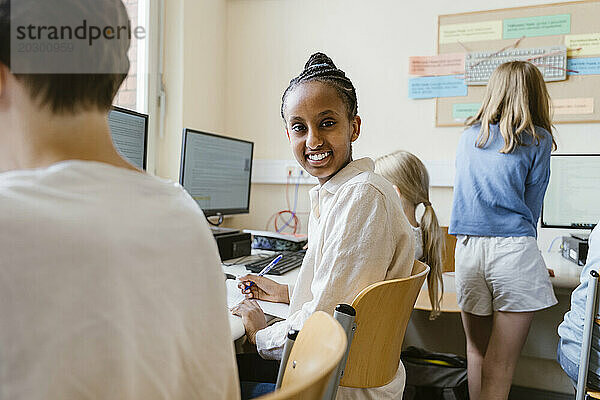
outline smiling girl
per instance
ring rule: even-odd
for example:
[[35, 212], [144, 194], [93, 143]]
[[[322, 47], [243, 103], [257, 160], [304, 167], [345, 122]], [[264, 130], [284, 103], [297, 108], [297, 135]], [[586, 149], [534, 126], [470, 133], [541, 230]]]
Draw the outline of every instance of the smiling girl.
[[[291, 329], [300, 329], [307, 318], [316, 311], [321, 310], [331, 314], [338, 303], [350, 303], [360, 291], [375, 282], [409, 276], [412, 267], [414, 254], [414, 239], [406, 218], [397, 218], [404, 215], [392, 186], [383, 178], [375, 174], [373, 161], [367, 158], [352, 160], [352, 144], [360, 135], [361, 120], [357, 113], [357, 100], [355, 88], [344, 72], [337, 68], [329, 57], [321, 53], [311, 55], [301, 74], [292, 80], [283, 95], [281, 112], [294, 156], [307, 172], [318, 179], [319, 185], [310, 190], [311, 212], [309, 223], [309, 246], [293, 292], [287, 286], [278, 284], [267, 278], [250, 275], [242, 277], [240, 287], [255, 283], [246, 293], [248, 299], [259, 299], [290, 304], [290, 316], [285, 320], [267, 327], [262, 309], [253, 301], [247, 300], [231, 311], [243, 318], [248, 340], [255, 344], [260, 355], [266, 359], [280, 359], [287, 332]], [[337, 399], [390, 399], [401, 398], [405, 379], [403, 367], [401, 363], [395, 378], [386, 386], [370, 389], [339, 388]]]

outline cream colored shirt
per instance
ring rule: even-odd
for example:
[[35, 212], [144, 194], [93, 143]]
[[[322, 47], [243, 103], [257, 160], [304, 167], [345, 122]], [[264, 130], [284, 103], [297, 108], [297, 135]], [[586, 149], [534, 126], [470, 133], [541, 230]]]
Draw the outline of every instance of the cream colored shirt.
[[[309, 225], [309, 246], [291, 297], [290, 314], [287, 320], [276, 323], [258, 332], [256, 338], [258, 351], [263, 358], [280, 359], [287, 332], [291, 329], [300, 329], [307, 318], [316, 311], [321, 310], [332, 314], [337, 304], [344, 303], [350, 304], [360, 291], [371, 284], [384, 280], [409, 276], [414, 258], [414, 236], [405, 217], [400, 205], [393, 187], [383, 178], [374, 173], [374, 164], [371, 159], [365, 158], [350, 163], [322, 186], [318, 186], [310, 190], [311, 210]], [[393, 399], [401, 397], [405, 379], [403, 367], [401, 363], [397, 375], [391, 383], [381, 388], [365, 389], [339, 388], [338, 399]]]
[[226, 308], [224, 277], [219, 262], [217, 249], [202, 212], [191, 198], [179, 185], [136, 172], [96, 162], [66, 161], [41, 169], [0, 173], [0, 400], [66, 400], [93, 399], [146, 400], [239, 399], [237, 373]]

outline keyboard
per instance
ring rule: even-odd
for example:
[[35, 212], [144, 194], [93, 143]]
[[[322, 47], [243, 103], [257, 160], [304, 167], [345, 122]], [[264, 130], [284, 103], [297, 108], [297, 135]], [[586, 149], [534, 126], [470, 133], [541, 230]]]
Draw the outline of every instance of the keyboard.
[[245, 264], [245, 268], [257, 274], [280, 254], [284, 257], [267, 273], [274, 275], [281, 275], [289, 271], [301, 266], [306, 252], [304, 249], [300, 251], [285, 251], [263, 259]]
[[492, 52], [474, 52], [466, 54], [465, 65], [465, 80], [467, 85], [486, 85], [493, 71], [501, 64], [512, 61], [528, 61], [536, 65], [541, 72], [545, 81], [558, 81], [566, 79], [567, 57], [567, 50], [566, 46], [553, 46], [549, 47], [544, 47], [524, 49], [513, 48], [496, 53]]

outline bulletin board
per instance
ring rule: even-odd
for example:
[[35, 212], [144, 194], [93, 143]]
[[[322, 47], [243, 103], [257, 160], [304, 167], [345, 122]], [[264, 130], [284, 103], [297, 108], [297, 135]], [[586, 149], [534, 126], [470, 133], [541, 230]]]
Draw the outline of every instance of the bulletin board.
[[[600, 0], [587, 0], [561, 3], [446, 15], [438, 16], [438, 54], [485, 51], [495, 52], [516, 42], [515, 38], [505, 39], [506, 33], [493, 40], [465, 41], [450, 43], [445, 39], [440, 44], [441, 30], [446, 26], [445, 32], [450, 29], [447, 25], [499, 21], [518, 18], [570, 15], [570, 35], [600, 33]], [[554, 114], [553, 123], [581, 123], [600, 122], [600, 74], [580, 75], [567, 75], [567, 80], [555, 82], [546, 82], [552, 101], [568, 102], [575, 99], [584, 100], [589, 104], [593, 97], [593, 111], [580, 114]], [[466, 97], [445, 97], [436, 99], [436, 126], [462, 126], [464, 122], [457, 117], [456, 109], [465, 106], [480, 104], [487, 86], [468, 86]], [[521, 49], [559, 45], [565, 44], [566, 34], [550, 34], [553, 30], [548, 30], [544, 36], [527, 36], [521, 40], [517, 48]], [[578, 56], [573, 58], [600, 58], [600, 53]]]

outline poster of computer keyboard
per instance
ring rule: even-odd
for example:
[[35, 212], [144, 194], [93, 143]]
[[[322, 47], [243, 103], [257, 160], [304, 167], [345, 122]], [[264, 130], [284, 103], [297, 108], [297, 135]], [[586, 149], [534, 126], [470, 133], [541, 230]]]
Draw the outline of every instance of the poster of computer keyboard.
[[464, 79], [467, 95], [455, 97], [440, 97], [436, 99], [436, 126], [461, 126], [468, 117], [474, 115], [480, 107], [490, 75], [499, 64], [513, 60], [522, 60], [531, 62], [539, 68], [546, 82], [553, 104], [553, 123], [600, 122], [600, 25], [597, 20], [600, 13], [600, 0], [588, 0], [446, 15], [438, 16], [438, 42], [437, 55], [462, 53], [465, 57], [465, 72], [456, 79]]

